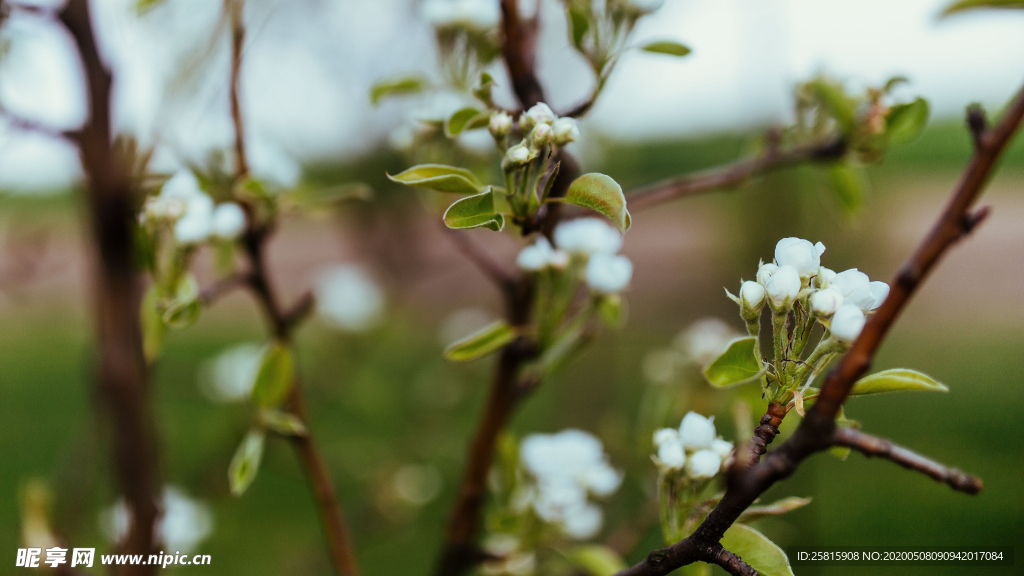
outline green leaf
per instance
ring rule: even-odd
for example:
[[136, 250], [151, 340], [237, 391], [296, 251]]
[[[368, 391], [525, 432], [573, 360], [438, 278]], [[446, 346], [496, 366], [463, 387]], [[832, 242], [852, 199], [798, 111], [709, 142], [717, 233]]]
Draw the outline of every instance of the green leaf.
[[482, 193], [460, 199], [449, 206], [443, 216], [444, 223], [448, 228], [457, 229], [467, 229], [483, 227], [499, 232], [504, 226], [504, 216], [496, 210], [495, 192], [489, 189]]
[[817, 98], [818, 102], [829, 112], [839, 125], [843, 133], [848, 136], [856, 130], [856, 116], [854, 104], [844, 91], [841, 85], [825, 79], [818, 79], [808, 85]]
[[858, 169], [843, 163], [835, 163], [827, 169], [830, 182], [844, 212], [849, 215], [857, 214], [863, 203], [866, 180]]
[[891, 92], [897, 85], [909, 82], [908, 78], [904, 76], [894, 76], [889, 79], [883, 87], [883, 91], [887, 93]]
[[473, 88], [472, 92], [475, 97], [489, 106], [493, 103], [492, 93], [492, 89], [495, 84], [492, 76], [487, 71], [481, 71], [477, 86]]
[[478, 194], [481, 187], [472, 173], [465, 169], [451, 166], [435, 164], [422, 164], [410, 168], [394, 176], [386, 174], [390, 180], [406, 185], [443, 192], [449, 192], [465, 194]]
[[263, 452], [265, 437], [262, 431], [253, 429], [249, 431], [235, 452], [228, 469], [228, 476], [230, 491], [235, 496], [241, 496], [253, 482], [258, 472]]
[[656, 41], [643, 46], [641, 50], [654, 53], [670, 55], [678, 57], [686, 56], [692, 52], [690, 48], [680, 43], [669, 41]]
[[599, 304], [598, 311], [599, 316], [606, 325], [611, 328], [620, 329], [625, 326], [628, 313], [625, 300], [618, 294], [614, 294], [601, 297]]
[[260, 407], [268, 408], [276, 406], [283, 402], [292, 388], [294, 377], [294, 356], [289, 346], [279, 342], [273, 342], [264, 353], [254, 386], [252, 394], [253, 401]]
[[581, 568], [587, 573], [593, 576], [612, 576], [628, 567], [620, 556], [620, 555], [606, 546], [594, 544], [578, 546], [567, 551], [566, 556], [572, 563]]
[[910, 103], [893, 106], [886, 117], [886, 133], [890, 142], [898, 144], [911, 142], [921, 135], [928, 122], [930, 112], [928, 102], [922, 98], [918, 98]]
[[186, 274], [179, 281], [175, 289], [174, 298], [163, 313], [163, 322], [168, 326], [173, 328], [182, 329], [192, 325], [198, 318], [202, 307], [198, 300], [199, 290], [198, 283], [192, 274]]
[[750, 522], [772, 516], [782, 515], [807, 505], [811, 502], [811, 498], [802, 498], [793, 496], [785, 498], [768, 505], [758, 506], [751, 506], [741, 514], [737, 521], [740, 522]]
[[957, 13], [969, 10], [986, 8], [999, 9], [1024, 9], [1024, 1], [1020, 0], [961, 0], [950, 5], [942, 12], [942, 16], [946, 16]]
[[303, 422], [295, 415], [285, 411], [272, 409], [270, 410], [262, 410], [259, 415], [259, 421], [265, 428], [272, 431], [285, 436], [289, 436], [304, 437], [307, 433], [307, 429]]
[[850, 395], [864, 395], [903, 391], [933, 391], [948, 392], [948, 387], [921, 373], [910, 369], [890, 369], [867, 376], [857, 381], [850, 391]]
[[444, 351], [444, 357], [448, 360], [458, 362], [466, 362], [480, 358], [498, 350], [513, 341], [517, 337], [515, 332], [504, 320], [499, 320], [452, 344]]
[[375, 84], [371, 87], [370, 96], [371, 103], [376, 106], [384, 98], [394, 96], [415, 94], [420, 92], [429, 84], [424, 78], [416, 76], [405, 76], [381, 81]]
[[609, 176], [598, 173], [590, 173], [581, 176], [571, 183], [565, 196], [564, 201], [599, 212], [607, 217], [623, 232], [629, 229], [631, 225], [631, 217], [626, 206], [626, 200], [621, 188], [617, 182]]
[[140, 319], [143, 338], [144, 355], [147, 363], [152, 362], [161, 352], [167, 329], [159, 309], [159, 288], [154, 283], [147, 290], [141, 302]]
[[764, 373], [765, 369], [758, 355], [758, 339], [751, 336], [732, 340], [724, 351], [704, 367], [703, 372], [708, 381], [715, 387], [725, 387], [750, 382], [757, 379]]
[[572, 35], [573, 44], [579, 52], [583, 52], [583, 42], [590, 26], [588, 16], [582, 9], [572, 7], [568, 9]]
[[483, 125], [486, 125], [489, 115], [473, 107], [467, 107], [457, 111], [445, 122], [445, 134], [450, 137], [456, 136], [464, 130], [482, 127], [478, 118], [483, 116], [484, 120]]
[[743, 524], [735, 524], [725, 532], [721, 542], [723, 547], [739, 556], [762, 576], [794, 576], [788, 558], [782, 549], [758, 531]]

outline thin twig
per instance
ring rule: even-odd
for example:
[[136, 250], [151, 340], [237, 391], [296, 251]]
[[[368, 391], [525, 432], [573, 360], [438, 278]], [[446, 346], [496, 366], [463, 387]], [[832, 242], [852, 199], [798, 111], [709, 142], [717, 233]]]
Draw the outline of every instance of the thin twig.
[[502, 23], [501, 28], [503, 36], [502, 54], [508, 70], [514, 92], [524, 109], [528, 108], [544, 100], [544, 91], [534, 71], [536, 39], [538, 29], [539, 9], [531, 20], [523, 20], [520, 15], [517, 0], [501, 0]]
[[455, 230], [445, 227], [446, 233], [461, 253], [472, 262], [494, 283], [502, 290], [506, 290], [516, 282], [521, 274], [497, 260], [463, 230]]
[[985, 130], [976, 138], [977, 145], [973, 156], [943, 211], [930, 232], [900, 270], [884, 303], [868, 320], [862, 332], [824, 383], [819, 398], [791, 437], [757, 464], [735, 466], [730, 470], [728, 487], [721, 501], [689, 537], [668, 547], [651, 552], [643, 562], [621, 572], [618, 576], [660, 576], [700, 559], [698, 551], [719, 542], [726, 531], [755, 500], [776, 482], [792, 475], [804, 459], [833, 445], [836, 428], [835, 417], [857, 379], [867, 371], [880, 344], [913, 294], [944, 254], [979, 223], [987, 212], [985, 208], [971, 213], [971, 208], [983, 189], [997, 161], [1024, 119], [1024, 89], [1021, 89], [1007, 112], [994, 128]]
[[223, 278], [201, 290], [198, 299], [204, 305], [209, 305], [236, 289], [247, 286], [251, 280], [249, 273], [239, 272]]
[[[149, 405], [148, 374], [143, 352], [139, 313], [140, 289], [135, 267], [134, 207], [131, 181], [126, 164], [111, 142], [111, 97], [112, 77], [100, 56], [92, 26], [91, 10], [87, 0], [69, 0], [58, 16], [72, 37], [83, 65], [89, 104], [89, 115], [78, 139], [80, 156], [87, 182], [87, 199], [91, 217], [95, 252], [92, 258], [99, 361], [96, 383], [97, 397], [112, 424], [114, 474], [133, 517], [120, 553], [147, 556], [154, 548], [154, 524], [159, 515], [156, 497], [158, 474], [157, 442]], [[141, 576], [153, 574], [155, 565], [123, 565], [121, 575]]]
[[971, 494], [978, 494], [984, 485], [980, 479], [955, 468], [950, 468], [885, 439], [870, 435], [853, 428], [841, 427], [834, 432], [834, 445], [854, 449], [868, 457], [879, 457], [893, 462], [908, 469], [920, 472], [937, 481], [945, 483], [955, 490]]
[[636, 210], [680, 197], [691, 196], [719, 189], [737, 186], [757, 175], [807, 162], [828, 162], [838, 160], [846, 153], [846, 143], [841, 139], [833, 139], [827, 141], [795, 147], [784, 151], [777, 151], [771, 148], [759, 156], [692, 174], [672, 178], [636, 189], [627, 195], [627, 202], [630, 209]]

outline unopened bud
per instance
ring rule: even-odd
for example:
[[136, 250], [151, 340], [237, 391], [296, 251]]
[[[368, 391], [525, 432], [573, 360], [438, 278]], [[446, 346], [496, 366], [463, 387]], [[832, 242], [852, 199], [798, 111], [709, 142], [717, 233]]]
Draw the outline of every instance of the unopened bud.
[[770, 277], [778, 270], [779, 266], [773, 263], [762, 264], [756, 275], [756, 279], [761, 285], [766, 285]]
[[564, 117], [555, 121], [553, 125], [554, 137], [554, 143], [559, 146], [563, 146], [571, 142], [578, 140], [580, 136], [580, 132], [576, 120], [572, 118]]
[[530, 139], [531, 143], [534, 148], [541, 148], [551, 143], [554, 135], [551, 125], [544, 123], [540, 123], [534, 127], [530, 134]]
[[791, 266], [786, 265], [778, 268], [769, 278], [765, 285], [766, 291], [772, 308], [777, 312], [788, 312], [801, 289], [801, 280], [798, 271]]
[[861, 309], [856, 304], [846, 303], [839, 307], [834, 314], [831, 323], [830, 329], [832, 338], [841, 343], [846, 344], [852, 343], [859, 335], [865, 324], [866, 320], [865, 316]]
[[494, 138], [498, 139], [503, 138], [510, 132], [512, 125], [512, 120], [509, 114], [503, 111], [491, 114], [488, 126], [490, 132]]
[[813, 293], [810, 298], [810, 305], [812, 313], [816, 316], [824, 318], [832, 316], [844, 302], [843, 294], [834, 288], [826, 288]]

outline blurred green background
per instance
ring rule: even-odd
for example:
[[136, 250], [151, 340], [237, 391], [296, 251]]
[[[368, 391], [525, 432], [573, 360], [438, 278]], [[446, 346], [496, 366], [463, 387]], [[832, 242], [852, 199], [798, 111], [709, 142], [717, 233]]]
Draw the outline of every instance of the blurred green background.
[[[383, 153], [349, 165], [311, 167], [309, 177], [326, 183], [361, 179], [379, 188], [375, 200], [317, 220], [287, 222], [270, 251], [275, 277], [287, 295], [300, 293], [316, 261], [359, 261], [372, 270], [388, 292], [386, 323], [366, 334], [339, 335], [314, 322], [300, 333], [299, 355], [311, 407], [312, 426], [336, 480], [366, 574], [429, 574], [460, 473], [464, 449], [487, 390], [492, 359], [459, 366], [442, 361], [439, 329], [453, 312], [469, 306], [500, 314], [496, 293], [439, 233], [436, 220], [411, 192], [388, 189], [382, 171], [401, 169], [401, 160]], [[866, 429], [984, 478], [986, 488], [977, 498], [964, 495], [885, 462], [817, 455], [765, 497], [812, 496], [810, 507], [758, 526], [781, 545], [1010, 545], [1024, 551], [1023, 428], [1024, 398], [1024, 226], [1024, 141], [1018, 139], [984, 201], [994, 205], [993, 218], [945, 260], [883, 347], [874, 368], [913, 367], [949, 385], [949, 394], [905, 394], [853, 399], [846, 411]], [[889, 278], [940, 209], [969, 153], [968, 136], [960, 125], [940, 123], [869, 171], [870, 185], [860, 212], [851, 218], [840, 209], [820, 169], [802, 168], [759, 179], [741, 188], [638, 212], [624, 249], [637, 266], [626, 329], [603, 336], [568, 371], [548, 381], [523, 406], [512, 425], [517, 435], [579, 427], [601, 437], [615, 465], [628, 471], [625, 485], [606, 506], [605, 535], [638, 514], [654, 485], [654, 467], [637, 448], [631, 426], [647, 383], [641, 369], [642, 359], [696, 319], [714, 314], [743, 327], [722, 289], [754, 275], [758, 258], [770, 259], [777, 239], [797, 235], [828, 245], [822, 264], [840, 270], [856, 266], [877, 278]], [[97, 514], [115, 499], [107, 469], [107, 439], [91, 408], [91, 322], [82, 261], [80, 206], [74, 194], [45, 197], [4, 197], [0, 203], [7, 271], [0, 307], [0, 538], [4, 553], [0, 574], [18, 573], [11, 560], [19, 538], [19, 497], [26, 480], [44, 478], [53, 490], [53, 526], [74, 545], [110, 550], [97, 527]], [[225, 469], [252, 416], [247, 406], [213, 404], [198, 390], [197, 377], [202, 363], [233, 343], [264, 341], [258, 309], [241, 293], [220, 303], [187, 331], [174, 333], [155, 369], [153, 402], [159, 419], [163, 477], [211, 505], [215, 530], [198, 551], [212, 555], [213, 567], [169, 568], [170, 572], [306, 575], [330, 573], [316, 513], [303, 474], [285, 441], [271, 440], [257, 481], [241, 499], [229, 496]], [[750, 148], [740, 136], [721, 136], [692, 141], [643, 144], [607, 143], [587, 153], [585, 168], [614, 176], [626, 187], [733, 159]], [[737, 393], [762, 410], [756, 391], [714, 392], [692, 377], [672, 391], [692, 399], [692, 409], [717, 414], [720, 433], [734, 440], [730, 400]], [[409, 465], [436, 467], [444, 481], [438, 495], [420, 507], [395, 495], [394, 474]], [[1020, 574], [1017, 568], [796, 568], [796, 574]], [[502, 257], [511, 258], [518, 240], [485, 232], [476, 235]], [[637, 561], [661, 540], [656, 525], [647, 525], [629, 561]]]

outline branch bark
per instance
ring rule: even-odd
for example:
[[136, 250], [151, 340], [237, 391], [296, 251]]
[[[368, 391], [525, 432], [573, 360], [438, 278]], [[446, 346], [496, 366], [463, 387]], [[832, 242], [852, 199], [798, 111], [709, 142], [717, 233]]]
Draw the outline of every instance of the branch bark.
[[524, 110], [544, 100], [544, 91], [535, 73], [536, 39], [539, 21], [539, 6], [534, 17], [529, 20], [523, 20], [520, 15], [517, 0], [501, 0], [502, 24], [501, 28], [503, 36], [502, 54], [508, 70], [514, 92]]
[[744, 183], [755, 176], [807, 162], [826, 162], [838, 160], [846, 153], [846, 142], [839, 138], [817, 143], [800, 146], [781, 151], [771, 148], [760, 156], [688, 175], [672, 178], [633, 190], [627, 197], [627, 202], [630, 209], [640, 209], [678, 198], [696, 195], [719, 189], [737, 186]]
[[[734, 466], [730, 472], [727, 491], [717, 506], [689, 537], [668, 547], [654, 551], [642, 562], [622, 572], [618, 576], [659, 576], [700, 559], [693, 551], [719, 543], [724, 533], [761, 494], [776, 482], [792, 475], [805, 458], [834, 444], [836, 433], [835, 417], [857, 379], [867, 371], [881, 342], [918, 287], [945, 253], [976, 226], [987, 213], [985, 209], [971, 211], [997, 161], [1024, 119], [1024, 89], [1022, 89], [998, 124], [992, 129], [977, 128], [976, 121], [970, 124], [976, 135], [975, 152], [942, 213], [916, 251], [905, 263], [893, 282], [890, 295], [876, 313], [870, 316], [862, 332], [823, 384], [821, 395], [793, 435], [777, 449], [769, 453], [759, 464]], [[923, 458], [899, 454], [906, 460], [924, 466]], [[956, 479], [966, 487], [974, 483], [961, 479]]]
[[[113, 456], [115, 477], [131, 511], [132, 521], [121, 553], [148, 556], [154, 549], [154, 524], [160, 514], [157, 503], [158, 473], [157, 442], [149, 403], [148, 374], [143, 352], [139, 314], [140, 288], [134, 264], [134, 237], [135, 203], [128, 168], [113, 145], [110, 120], [112, 74], [101, 59], [94, 34], [90, 7], [87, 0], [70, 0], [58, 15], [73, 39], [83, 66], [89, 101], [89, 116], [77, 139], [86, 180], [88, 210], [91, 216], [94, 251], [91, 264], [94, 287], [99, 363], [96, 381], [96, 397], [112, 424]], [[119, 574], [136, 576], [154, 574], [155, 566], [126, 565], [119, 567]]]

